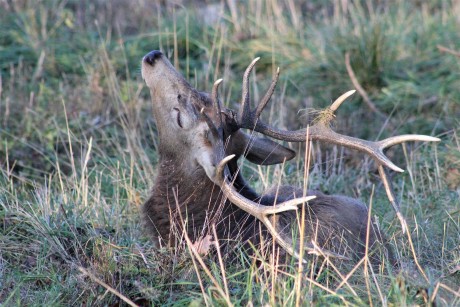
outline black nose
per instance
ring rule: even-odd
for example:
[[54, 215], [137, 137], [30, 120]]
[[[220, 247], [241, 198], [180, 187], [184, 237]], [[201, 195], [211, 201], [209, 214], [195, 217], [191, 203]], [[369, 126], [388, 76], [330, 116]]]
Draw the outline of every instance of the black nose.
[[162, 56], [162, 52], [157, 50], [154, 50], [148, 53], [148, 54], [144, 56], [144, 61], [149, 64], [152, 65], [154, 65], [155, 60], [161, 57]]

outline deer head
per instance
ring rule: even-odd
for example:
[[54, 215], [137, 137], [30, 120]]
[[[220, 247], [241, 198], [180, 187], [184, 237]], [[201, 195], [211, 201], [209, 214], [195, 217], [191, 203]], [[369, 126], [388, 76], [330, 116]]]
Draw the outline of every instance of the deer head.
[[[367, 211], [364, 205], [352, 199], [339, 196], [327, 197], [316, 191], [312, 196], [295, 197], [291, 187], [280, 192], [286, 197], [261, 197], [250, 189], [239, 174], [235, 157], [245, 156], [249, 161], [261, 164], [269, 164], [280, 163], [295, 156], [294, 152], [268, 139], [254, 138], [242, 131], [243, 128], [258, 132], [273, 138], [291, 142], [304, 142], [308, 139], [329, 142], [360, 151], [372, 157], [376, 162], [391, 203], [397, 211], [398, 207], [386, 174], [386, 168], [398, 171], [403, 171], [391, 162], [383, 153], [386, 148], [407, 141], [439, 141], [439, 139], [421, 135], [405, 135], [393, 137], [377, 142], [372, 142], [338, 134], [331, 129], [329, 124], [334, 112], [347, 97], [355, 91], [347, 92], [336, 100], [324, 113], [322, 119], [307, 129], [292, 131], [283, 131], [259, 121], [259, 116], [271, 98], [278, 79], [279, 69], [265, 96], [254, 110], [250, 110], [249, 79], [250, 73], [258, 59], [251, 63], [244, 74], [241, 106], [238, 112], [222, 108], [218, 96], [218, 87], [222, 80], [216, 81], [211, 94], [203, 93], [196, 90], [178, 73], [162, 53], [158, 51], [152, 51], [142, 59], [142, 76], [151, 92], [154, 114], [157, 124], [160, 141], [160, 179], [163, 171], [165, 180], [157, 180], [156, 191], [143, 207], [149, 220], [158, 219], [151, 224], [159, 224], [166, 218], [157, 216], [164, 209], [165, 197], [164, 190], [171, 186], [180, 184], [179, 180], [185, 181], [183, 200], [188, 202], [194, 192], [199, 194], [190, 205], [190, 210], [195, 210], [196, 217], [206, 211], [207, 205], [217, 199], [210, 191], [216, 187], [228, 200], [226, 207], [235, 206], [242, 212], [246, 212], [261, 222], [282, 248], [292, 255], [299, 258], [299, 253], [292, 245], [292, 241], [275, 221], [293, 219], [286, 212], [295, 211], [298, 205], [307, 203], [316, 212], [315, 219], [328, 225], [343, 225], [341, 231], [347, 231], [357, 238], [360, 234], [359, 225], [365, 225], [367, 218]], [[314, 244], [307, 243], [304, 247], [311, 253], [318, 253], [343, 258], [341, 255], [324, 250]], [[285, 217], [274, 220], [268, 217], [279, 215]], [[329, 221], [332, 215], [341, 221]], [[179, 169], [180, 179], [173, 173]], [[206, 182], [206, 187], [197, 186], [202, 182]], [[320, 214], [325, 207], [328, 213]]]
[[[174, 68], [166, 57], [159, 51], [151, 51], [142, 60], [142, 76], [150, 90], [154, 115], [158, 132], [160, 158], [157, 177], [152, 196], [143, 207], [144, 215], [151, 232], [159, 235], [166, 240], [171, 236], [171, 221], [178, 207], [180, 212], [187, 213], [195, 221], [190, 223], [194, 227], [210, 220], [212, 215], [220, 216], [222, 204], [220, 193], [213, 183], [217, 166], [224, 156], [229, 155], [244, 156], [252, 162], [265, 165], [278, 163], [294, 158], [294, 152], [268, 139], [251, 137], [236, 126], [235, 113], [227, 109], [216, 108], [211, 96], [217, 93], [218, 82], [212, 95], [195, 90]], [[238, 190], [244, 191], [246, 196], [253, 200], [259, 196], [245, 184], [241, 176], [237, 173], [238, 167], [235, 159], [227, 165], [232, 171]], [[201, 235], [192, 231], [188, 233], [195, 238]]]
[[[293, 151], [278, 144], [268, 139], [252, 137], [241, 130], [236, 125], [233, 111], [226, 109], [216, 108], [209, 94], [197, 91], [179, 74], [164, 55], [159, 51], [152, 51], [143, 58], [142, 65], [142, 76], [150, 90], [153, 104], [153, 111], [157, 126], [160, 142], [160, 153], [167, 156], [171, 156], [184, 161], [184, 168], [192, 173], [203, 168], [209, 178], [214, 178], [215, 168], [222, 158], [223, 142], [226, 142], [225, 151], [226, 155], [244, 156], [252, 162], [264, 165], [275, 164], [291, 159], [296, 155]], [[213, 87], [217, 90], [218, 83]], [[209, 125], [210, 121], [216, 125]]]

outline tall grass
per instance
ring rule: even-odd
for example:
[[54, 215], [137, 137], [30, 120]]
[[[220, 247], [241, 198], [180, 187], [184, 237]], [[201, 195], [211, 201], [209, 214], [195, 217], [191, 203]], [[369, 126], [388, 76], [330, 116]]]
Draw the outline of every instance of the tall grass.
[[[334, 1], [328, 4], [317, 1], [232, 1], [175, 5], [159, 1], [148, 3], [142, 1], [84, 2], [47, 0], [2, 2], [0, 16], [0, 301], [4, 305], [64, 305], [84, 304], [109, 305], [121, 302], [143, 305], [307, 305], [311, 304], [370, 305], [460, 305], [460, 145], [459, 134], [460, 100], [459, 56], [442, 50], [459, 51], [459, 1], [431, 1], [416, 3], [401, 1]], [[361, 263], [354, 269], [337, 268], [322, 257], [313, 257], [300, 271], [297, 263], [281, 266], [271, 245], [256, 252], [253, 258], [236, 249], [236, 261], [227, 264], [218, 257], [195, 255], [185, 240], [173, 250], [155, 247], [141, 228], [139, 207], [147, 197], [156, 174], [155, 167], [158, 158], [156, 128], [150, 110], [150, 97], [139, 75], [141, 56], [153, 49], [161, 49], [196, 88], [209, 91], [214, 79], [224, 78], [222, 97], [228, 106], [235, 106], [241, 91], [241, 77], [246, 65], [256, 56], [261, 56], [251, 89], [256, 101], [269, 83], [272, 72], [281, 67], [281, 81], [264, 119], [275, 125], [292, 129], [305, 126], [311, 119], [310, 108], [322, 108], [353, 85], [344, 58], [348, 52], [354, 76], [382, 116], [376, 116], [359, 96], [346, 103], [337, 113], [335, 129], [349, 135], [370, 139], [405, 133], [423, 133], [442, 137], [441, 145], [411, 144], [388, 153], [407, 172], [393, 175], [393, 182], [415, 246], [412, 250], [378, 180], [375, 165], [358, 154], [322, 144], [313, 144], [311, 165], [306, 168], [303, 154], [284, 166], [261, 168], [243, 162], [243, 173], [260, 192], [279, 182], [303, 186], [308, 172], [308, 187], [329, 193], [350, 195], [366, 202], [388, 236], [402, 269], [377, 272]], [[424, 280], [414, 261], [414, 253], [428, 279]], [[291, 145], [302, 154], [305, 145]]]

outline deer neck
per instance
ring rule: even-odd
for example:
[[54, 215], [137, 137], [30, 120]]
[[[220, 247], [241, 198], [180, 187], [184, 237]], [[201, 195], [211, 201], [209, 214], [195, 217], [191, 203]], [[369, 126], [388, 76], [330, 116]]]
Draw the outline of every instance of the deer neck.
[[180, 204], [180, 206], [189, 206], [189, 212], [202, 210], [204, 206], [207, 207], [210, 202], [217, 200], [217, 195], [220, 190], [220, 187], [214, 185], [212, 181], [208, 178], [203, 170], [199, 169], [192, 169], [182, 161], [178, 159], [164, 158], [159, 161], [158, 175], [154, 189], [155, 194], [161, 195], [162, 199], [166, 200], [172, 205]]
[[[208, 178], [203, 170], [187, 171], [183, 161], [162, 155], [158, 165], [158, 173], [151, 197], [144, 205], [142, 209], [145, 222], [155, 237], [160, 237], [171, 245], [175, 244], [176, 238], [180, 237], [185, 222], [188, 235], [193, 241], [211, 232], [210, 226], [215, 223], [219, 238], [227, 237], [237, 223], [241, 228], [255, 220], [233, 204], [223, 202], [221, 189]], [[235, 187], [248, 197], [255, 199], [259, 196], [246, 185], [240, 175], [235, 183]]]
[[188, 170], [183, 161], [169, 157], [164, 157], [160, 159], [158, 166], [158, 173], [151, 197], [143, 206], [144, 219], [151, 230], [155, 234], [171, 244], [174, 244], [175, 238], [180, 236], [185, 224], [189, 237], [193, 240], [202, 236], [204, 232], [208, 231], [209, 225], [217, 219], [223, 209], [222, 198], [219, 187], [213, 184], [202, 170]]

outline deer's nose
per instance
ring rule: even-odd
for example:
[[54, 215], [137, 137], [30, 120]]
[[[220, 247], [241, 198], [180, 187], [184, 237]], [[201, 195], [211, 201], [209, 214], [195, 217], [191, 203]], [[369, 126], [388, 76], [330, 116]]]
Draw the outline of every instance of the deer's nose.
[[157, 50], [154, 50], [148, 53], [148, 54], [144, 56], [144, 61], [149, 64], [152, 65], [154, 65], [156, 59], [160, 58], [162, 56], [162, 52]]

